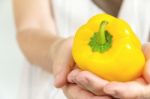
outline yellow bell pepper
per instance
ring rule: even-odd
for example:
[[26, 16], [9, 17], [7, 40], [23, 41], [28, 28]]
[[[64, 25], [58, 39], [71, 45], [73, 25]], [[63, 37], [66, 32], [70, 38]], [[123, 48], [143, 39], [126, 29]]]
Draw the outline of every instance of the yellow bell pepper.
[[99, 14], [97, 15], [92, 17], [87, 23], [80, 27], [76, 33], [73, 44], [72, 53], [74, 59], [76, 63], [82, 70], [86, 70], [91, 72], [95, 74], [104, 79], [111, 81], [129, 81], [135, 79], [141, 75], [145, 62], [145, 58], [142, 52], [141, 44], [139, 40], [136, 36], [135, 34], [127, 23], [121, 19], [118, 19], [114, 17], [107, 14]]

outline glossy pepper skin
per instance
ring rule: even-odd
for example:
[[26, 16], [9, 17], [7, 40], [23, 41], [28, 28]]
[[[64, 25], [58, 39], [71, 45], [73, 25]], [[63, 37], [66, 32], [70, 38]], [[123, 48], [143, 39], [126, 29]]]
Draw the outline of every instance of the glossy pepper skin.
[[104, 79], [111, 81], [121, 81], [123, 82], [133, 80], [140, 76], [143, 69], [144, 68], [145, 60], [144, 56], [142, 52], [141, 44], [139, 40], [128, 24], [124, 21], [116, 18], [107, 14], [99, 14], [97, 15], [92, 17], [87, 23], [80, 27], [76, 33], [73, 44], [72, 53], [74, 59], [76, 63], [82, 70], [86, 70], [91, 72], [95, 74]]

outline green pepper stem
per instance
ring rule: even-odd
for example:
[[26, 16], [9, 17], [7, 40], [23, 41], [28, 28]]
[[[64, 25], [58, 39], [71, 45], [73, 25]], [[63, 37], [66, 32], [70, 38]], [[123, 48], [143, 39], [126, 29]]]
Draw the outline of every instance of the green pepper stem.
[[108, 23], [108, 21], [105, 21], [105, 20], [101, 22], [99, 26], [99, 31], [98, 32], [94, 32], [92, 37], [90, 38], [90, 42], [88, 44], [91, 48], [93, 52], [98, 52], [102, 53], [105, 52], [111, 48], [112, 44], [112, 38], [113, 38], [111, 34], [110, 35], [109, 31], [106, 30], [106, 26]]
[[99, 40], [100, 44], [105, 44], [106, 43], [106, 39], [105, 32], [106, 31], [105, 28], [108, 23], [107, 21], [102, 21], [99, 28], [99, 31], [98, 31], [100, 35], [100, 42]]

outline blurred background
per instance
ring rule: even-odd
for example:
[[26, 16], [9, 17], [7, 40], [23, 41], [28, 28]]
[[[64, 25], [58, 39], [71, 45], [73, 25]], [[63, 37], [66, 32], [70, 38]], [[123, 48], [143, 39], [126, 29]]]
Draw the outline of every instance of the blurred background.
[[16, 39], [15, 34], [16, 36], [14, 22], [13, 17], [12, 0], [0, 0], [0, 99], [17, 99], [18, 94], [19, 90], [19, 81], [21, 73], [22, 63], [23, 57], [20, 51], [18, 46], [17, 45]]

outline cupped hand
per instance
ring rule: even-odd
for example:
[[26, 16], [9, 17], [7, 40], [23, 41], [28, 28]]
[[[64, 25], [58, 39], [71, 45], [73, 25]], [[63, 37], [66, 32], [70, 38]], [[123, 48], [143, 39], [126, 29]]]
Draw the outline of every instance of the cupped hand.
[[121, 82], [109, 82], [105, 80], [104, 80], [97, 76], [87, 71], [81, 71], [78, 69], [74, 70], [69, 74], [68, 78], [69, 82], [76, 83], [83, 88], [87, 90], [88, 90], [96, 95], [110, 95], [115, 98], [124, 99], [150, 99], [150, 43], [146, 43], [148, 44], [143, 45], [143, 50], [146, 60], [145, 69], [144, 67], [143, 75], [139, 78], [134, 81], [126, 82], [125, 83]]

